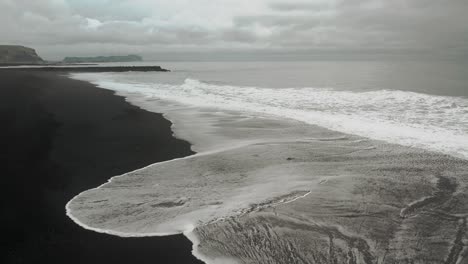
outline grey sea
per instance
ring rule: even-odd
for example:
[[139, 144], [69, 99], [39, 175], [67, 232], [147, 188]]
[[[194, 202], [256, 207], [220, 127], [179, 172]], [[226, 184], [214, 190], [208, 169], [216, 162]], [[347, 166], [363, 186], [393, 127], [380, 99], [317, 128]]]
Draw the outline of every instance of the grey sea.
[[113, 90], [133, 104], [147, 110], [164, 114], [172, 122], [175, 136], [189, 141], [197, 155], [156, 164], [112, 178], [108, 183], [80, 194], [67, 203], [67, 214], [78, 224], [88, 229], [121, 236], [160, 236], [183, 233], [194, 243], [193, 255], [207, 263], [468, 263], [468, 160], [468, 65], [465, 61], [445, 60], [337, 60], [282, 62], [144, 62], [137, 65], [160, 65], [172, 72], [74, 73], [73, 78], [89, 81], [104, 89]]

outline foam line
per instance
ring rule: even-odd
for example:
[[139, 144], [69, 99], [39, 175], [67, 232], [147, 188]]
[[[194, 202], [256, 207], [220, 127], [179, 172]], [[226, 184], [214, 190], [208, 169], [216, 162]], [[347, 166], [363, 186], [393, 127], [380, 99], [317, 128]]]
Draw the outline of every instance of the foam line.
[[296, 120], [309, 124], [318, 125], [332, 130], [397, 144], [425, 149], [467, 159], [468, 155], [468, 99], [461, 97], [440, 96], [397, 90], [382, 90], [367, 92], [340, 91], [327, 88], [286, 88], [280, 89], [209, 84], [192, 79], [187, 79], [181, 84], [171, 84], [157, 83], [158, 79], [140, 80], [136, 77], [132, 81], [122, 82], [117, 75], [108, 75], [76, 74], [72, 77], [91, 81], [104, 88], [120, 92], [137, 93], [142, 94], [149, 100], [156, 98], [175, 102], [196, 107], [209, 107], [229, 111], [237, 111], [253, 113], [257, 115], [269, 115]]

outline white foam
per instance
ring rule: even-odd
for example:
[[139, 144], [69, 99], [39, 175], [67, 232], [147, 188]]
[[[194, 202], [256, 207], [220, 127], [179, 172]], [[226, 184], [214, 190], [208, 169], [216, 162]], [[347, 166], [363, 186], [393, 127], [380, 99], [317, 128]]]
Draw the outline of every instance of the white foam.
[[435, 151], [459, 157], [468, 158], [468, 99], [460, 97], [437, 96], [411, 92], [392, 90], [385, 90], [365, 92], [340, 91], [327, 88], [287, 88], [281, 89], [219, 85], [210, 84], [187, 78], [183, 84], [169, 84], [157, 83], [155, 79], [144, 79], [144, 82], [138, 82], [140, 77], [133, 79], [127, 76], [126, 82], [119, 80], [117, 75], [107, 74], [74, 74], [73, 77], [94, 82], [101, 87], [129, 94], [133, 93], [144, 95], [145, 99], [150, 101], [156, 98], [176, 102], [180, 104], [201, 108], [209, 107], [227, 111], [237, 111], [288, 118], [338, 131], [383, 141]]
[[[193, 230], [199, 226], [212, 223], [218, 219], [233, 217], [268, 207], [291, 203], [308, 195], [317, 185], [325, 171], [315, 170], [314, 174], [310, 173], [310, 164], [299, 162], [297, 166], [285, 157], [294, 156], [301, 160], [309, 156], [310, 147], [302, 142], [282, 144], [268, 144], [265, 142], [232, 149], [200, 153], [192, 156], [159, 163], [112, 178], [106, 183], [94, 189], [82, 192], [66, 204], [67, 214], [71, 219], [84, 228], [98, 232], [127, 237], [162, 236], [183, 233], [193, 242], [193, 255], [207, 263], [234, 263], [231, 259], [207, 257], [197, 250], [199, 242]], [[181, 201], [180, 196], [184, 196], [184, 204], [162, 208], [153, 206], [165, 201]], [[334, 144], [328, 140], [317, 144], [330, 147]], [[132, 213], [133, 210], [139, 210], [137, 214]]]
[[[219, 218], [235, 216], [262, 207], [287, 203], [305, 196], [305, 194], [295, 195], [295, 192], [314, 187], [316, 181], [315, 177], [309, 177], [300, 166], [292, 167], [280, 163], [282, 147], [255, 145], [255, 146], [218, 152], [198, 154], [185, 158], [154, 164], [147, 167], [112, 178], [106, 183], [97, 188], [80, 193], [66, 205], [67, 213], [75, 222], [90, 230], [126, 237], [151, 236], [162, 236], [190, 231], [193, 227], [210, 222]], [[244, 154], [250, 149], [260, 153], [269, 148], [269, 157], [264, 157], [264, 161], [253, 164]], [[153, 206], [167, 201], [180, 200], [181, 195], [188, 197], [185, 205], [164, 208]], [[139, 204], [145, 204], [144, 213], [134, 216], [127, 214], [127, 205], [137, 209]], [[95, 219], [96, 215], [105, 216], [106, 219]], [[221, 164], [232, 166], [232, 168], [226, 168]], [[147, 215], [142, 219], [138, 220], [141, 215]], [[123, 225], [121, 221], [129, 223]], [[102, 204], [95, 201], [104, 201]], [[113, 214], [112, 218], [106, 217]], [[275, 158], [276, 162], [270, 160]]]
[[183, 234], [192, 242], [193, 246], [192, 254], [198, 259], [203, 262], [209, 264], [238, 264], [239, 262], [233, 259], [225, 258], [219, 258], [221, 257], [215, 258], [211, 258], [207, 256], [202, 254], [198, 249], [199, 244], [200, 246], [200, 241], [193, 231], [193, 228], [192, 230], [188, 230]]

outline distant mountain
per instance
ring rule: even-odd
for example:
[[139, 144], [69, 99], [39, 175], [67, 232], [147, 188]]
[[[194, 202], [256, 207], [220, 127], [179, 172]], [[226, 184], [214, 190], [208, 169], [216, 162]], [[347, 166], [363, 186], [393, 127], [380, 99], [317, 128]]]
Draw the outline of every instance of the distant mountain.
[[129, 55], [125, 56], [108, 56], [86, 57], [66, 57], [63, 61], [63, 62], [68, 63], [93, 63], [114, 62], [130, 62], [143, 61], [142, 57], [141, 57], [137, 55]]
[[3, 64], [40, 64], [45, 62], [41, 57], [39, 57], [34, 49], [22, 46], [12, 45], [0, 45], [0, 63]]

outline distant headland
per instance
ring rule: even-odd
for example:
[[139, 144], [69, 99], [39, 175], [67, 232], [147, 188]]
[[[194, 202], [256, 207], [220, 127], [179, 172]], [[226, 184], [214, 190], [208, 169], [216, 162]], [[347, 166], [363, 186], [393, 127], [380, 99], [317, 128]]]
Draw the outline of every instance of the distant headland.
[[17, 45], [0, 45], [0, 64], [5, 65], [24, 65], [47, 64], [51, 65], [62, 64], [91, 63], [119, 62], [136, 62], [143, 61], [142, 57], [138, 55], [112, 56], [79, 57], [66, 57], [60, 62], [48, 62], [42, 59], [33, 48]]
[[143, 61], [142, 57], [141, 57], [137, 55], [128, 55], [126, 56], [107, 56], [85, 57], [67, 57], [62, 61], [65, 63], [96, 63], [115, 62], [134, 62]]
[[22, 46], [14, 45], [0, 45], [0, 64], [42, 64], [46, 62], [40, 57], [38, 55], [34, 49]]
[[[142, 66], [113, 66], [97, 65], [94, 63], [117, 62], [130, 62], [143, 61], [142, 57], [137, 55], [117, 56], [80, 57], [66, 57], [62, 62], [49, 62], [44, 60], [38, 55], [34, 49], [17, 45], [0, 45], [0, 64], [2, 71], [23, 71], [46, 72], [122, 72], [132, 71], [147, 72], [153, 71], [160, 72], [165, 72], [170, 71], [159, 66], [150, 65]], [[19, 68], [15, 66], [34, 66], [30, 67]]]

